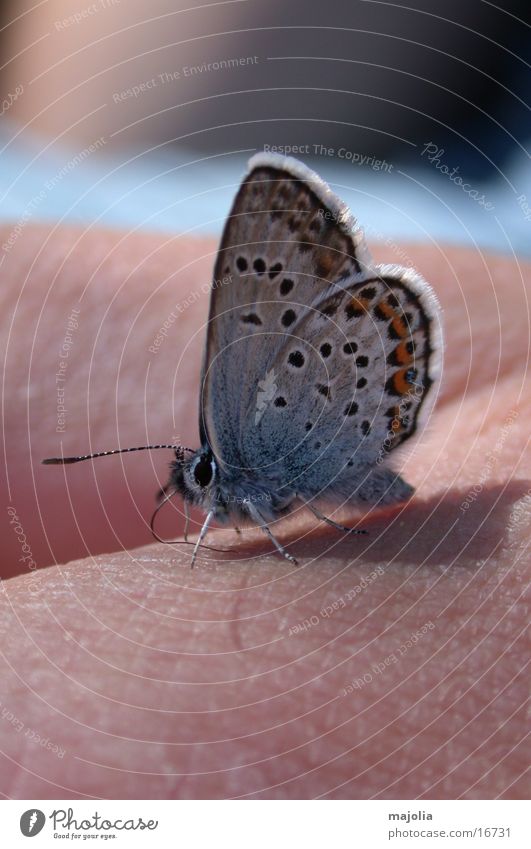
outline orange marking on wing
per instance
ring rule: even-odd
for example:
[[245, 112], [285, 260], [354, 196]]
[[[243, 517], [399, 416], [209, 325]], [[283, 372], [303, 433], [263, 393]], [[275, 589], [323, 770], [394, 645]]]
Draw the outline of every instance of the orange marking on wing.
[[403, 365], [410, 365], [413, 360], [412, 354], [408, 351], [406, 342], [401, 342], [396, 348], [394, 352], [396, 359], [397, 363]]
[[387, 319], [391, 319], [391, 325], [398, 339], [406, 339], [410, 333], [410, 329], [404, 316], [396, 311], [387, 301], [381, 301], [375, 306], [379, 313]]
[[403, 317], [395, 314], [395, 318], [392, 319], [391, 325], [394, 331], [398, 337], [403, 338], [408, 337], [409, 331], [407, 325]]
[[353, 297], [350, 302], [350, 307], [357, 312], [367, 312], [369, 307], [368, 308], [368, 303], [367, 299], [361, 298]]
[[407, 394], [411, 389], [411, 385], [406, 379], [406, 375], [409, 368], [405, 367], [396, 372], [393, 377], [393, 384], [395, 389], [398, 394], [403, 395]]
[[391, 321], [391, 326], [396, 336], [396, 337], [404, 339], [409, 335], [409, 328], [403, 315], [399, 313], [386, 301], [382, 301], [377, 304], [377, 309], [382, 316]]
[[387, 319], [396, 318], [397, 315], [392, 307], [386, 301], [382, 301], [377, 304], [377, 308], [381, 314], [385, 316]]
[[[322, 251], [317, 257], [317, 266], [319, 277], [326, 277], [332, 269], [336, 260], [332, 253]], [[309, 242], [313, 241], [313, 237], [310, 234], [306, 237]]]

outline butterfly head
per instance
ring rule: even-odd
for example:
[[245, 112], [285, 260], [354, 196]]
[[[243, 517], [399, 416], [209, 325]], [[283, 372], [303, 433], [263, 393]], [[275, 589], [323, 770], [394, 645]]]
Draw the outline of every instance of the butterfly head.
[[170, 480], [168, 486], [181, 495], [183, 499], [192, 504], [207, 507], [217, 500], [218, 481], [219, 477], [217, 464], [211, 450], [206, 445], [185, 458], [183, 453], [176, 452], [176, 458], [171, 465]]

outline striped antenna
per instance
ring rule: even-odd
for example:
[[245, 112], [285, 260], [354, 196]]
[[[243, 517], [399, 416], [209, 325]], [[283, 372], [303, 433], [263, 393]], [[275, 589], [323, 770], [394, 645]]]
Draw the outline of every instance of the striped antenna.
[[116, 449], [108, 451], [98, 452], [90, 454], [70, 457], [50, 458], [42, 460], [42, 463], [48, 465], [62, 465], [71, 464], [94, 458], [135, 451], [163, 449], [170, 449], [175, 451], [178, 459], [184, 459], [182, 454], [186, 451], [194, 453], [193, 449], [183, 447], [179, 445], [165, 444], [152, 445], [128, 448], [124, 449]]

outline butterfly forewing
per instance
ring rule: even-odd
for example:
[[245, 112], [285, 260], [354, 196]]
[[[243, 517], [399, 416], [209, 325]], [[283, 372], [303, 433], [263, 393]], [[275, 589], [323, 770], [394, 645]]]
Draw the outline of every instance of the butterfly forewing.
[[248, 437], [248, 417], [260, 411], [257, 406], [267, 402], [259, 387], [277, 356], [317, 301], [341, 292], [341, 287], [367, 276], [368, 256], [362, 235], [348, 209], [314, 173], [296, 161], [268, 155], [259, 155], [251, 160], [249, 173], [239, 190], [225, 227], [215, 266], [203, 373], [200, 424], [203, 441], [209, 442], [220, 462], [239, 467], [251, 461], [242, 452], [244, 437]]

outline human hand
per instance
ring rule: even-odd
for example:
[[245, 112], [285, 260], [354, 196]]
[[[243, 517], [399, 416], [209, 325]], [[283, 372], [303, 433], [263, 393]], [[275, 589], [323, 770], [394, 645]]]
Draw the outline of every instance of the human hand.
[[[8, 797], [204, 798], [251, 796], [265, 798], [484, 798], [525, 796], [526, 611], [523, 601], [531, 492], [524, 452], [528, 436], [529, 391], [525, 393], [528, 321], [524, 282], [530, 268], [510, 257], [487, 256], [464, 249], [408, 246], [406, 251], [437, 292], [444, 308], [447, 348], [441, 396], [428, 428], [406, 466], [405, 478], [418, 487], [413, 501], [393, 511], [372, 511], [363, 522], [370, 536], [344, 538], [302, 513], [276, 531], [302, 564], [296, 569], [279, 560], [259, 531], [212, 531], [206, 543], [228, 550], [223, 554], [203, 550], [192, 572], [189, 546], [138, 545], [146, 541], [155, 490], [166, 478], [167, 455], [126, 455], [60, 469], [39, 466], [43, 456], [67, 454], [174, 439], [195, 447], [199, 372], [208, 299], [201, 286], [210, 279], [215, 245], [209, 241], [27, 227], [4, 262], [3, 316], [14, 318], [8, 338], [5, 399], [6, 466], [10, 490], [5, 504], [15, 510], [36, 565], [78, 557], [76, 562], [35, 571], [23, 561], [11, 514], [5, 512], [4, 551], [17, 577], [3, 583], [0, 790]], [[79, 307], [65, 374], [66, 432], [56, 434], [57, 374], [69, 316]], [[173, 536], [183, 521], [177, 504], [162, 517], [161, 533]], [[178, 314], [155, 353], [149, 350], [172, 310]], [[378, 261], [395, 259], [389, 250], [377, 252]]]

